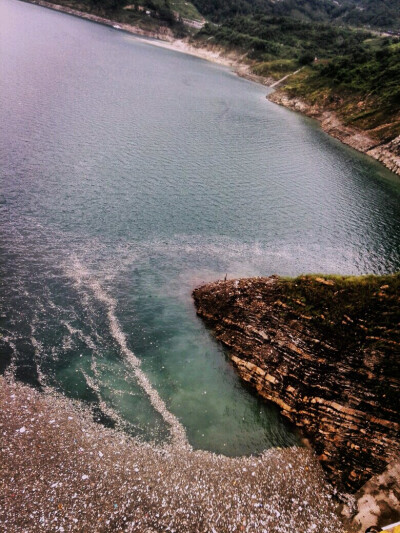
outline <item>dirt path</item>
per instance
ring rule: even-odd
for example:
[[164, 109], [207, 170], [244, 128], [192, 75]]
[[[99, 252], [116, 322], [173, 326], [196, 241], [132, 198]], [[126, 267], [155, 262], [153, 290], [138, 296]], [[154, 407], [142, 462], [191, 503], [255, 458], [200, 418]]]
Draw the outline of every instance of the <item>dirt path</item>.
[[303, 67], [301, 67], [301, 68], [292, 73], [290, 73], [285, 76], [279, 80], [275, 82], [271, 85], [270, 84], [270, 88], [273, 88], [280, 84], [290, 77], [297, 74], [297, 73], [301, 71]]

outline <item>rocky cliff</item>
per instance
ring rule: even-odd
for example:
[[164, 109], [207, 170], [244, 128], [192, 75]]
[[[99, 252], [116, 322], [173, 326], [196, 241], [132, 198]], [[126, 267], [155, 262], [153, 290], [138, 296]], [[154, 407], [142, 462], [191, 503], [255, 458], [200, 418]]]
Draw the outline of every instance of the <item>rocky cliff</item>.
[[277, 91], [267, 96], [269, 100], [280, 105], [287, 107], [293, 110], [298, 111], [318, 120], [321, 124], [322, 129], [335, 138], [359, 151], [368, 155], [379, 161], [396, 174], [400, 176], [400, 135], [389, 142], [382, 142], [374, 135], [374, 131], [366, 131], [349, 126], [344, 124], [335, 111], [327, 109], [319, 105], [312, 105], [300, 98], [296, 97], [292, 97], [283, 91]]
[[313, 445], [330, 480], [340, 488], [355, 491], [373, 475], [382, 472], [390, 460], [400, 453], [399, 429], [400, 393], [399, 293], [400, 279], [398, 275], [378, 278], [370, 277], [355, 281], [346, 278], [304, 277], [293, 280], [283, 280], [277, 277], [249, 279], [211, 283], [196, 289], [193, 294], [198, 314], [213, 330], [217, 339], [227, 347], [229, 356], [241, 377], [255, 388], [260, 395], [279, 406], [282, 413], [300, 428]]

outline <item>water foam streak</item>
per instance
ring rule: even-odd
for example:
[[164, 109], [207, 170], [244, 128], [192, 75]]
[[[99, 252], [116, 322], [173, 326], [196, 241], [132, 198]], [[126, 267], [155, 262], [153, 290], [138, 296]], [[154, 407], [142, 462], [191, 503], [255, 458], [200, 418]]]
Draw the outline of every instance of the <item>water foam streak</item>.
[[98, 399], [100, 410], [112, 420], [117, 423], [120, 428], [123, 428], [129, 425], [125, 422], [123, 420], [117, 412], [108, 405], [102, 398], [100, 388], [96, 380], [92, 378], [81, 368], [81, 372], [87, 384], [92, 390], [96, 395]]
[[85, 269], [78, 259], [74, 259], [72, 266], [67, 267], [67, 272], [74, 282], [77, 287], [87, 287], [93, 294], [97, 301], [101, 303], [105, 306], [110, 332], [113, 338], [119, 346], [121, 353], [132, 368], [138, 384], [147, 395], [154, 409], [159, 413], [170, 428], [171, 439], [172, 445], [191, 449], [183, 426], [175, 415], [169, 411], [164, 401], [160, 396], [157, 390], [153, 387], [148, 378], [141, 368], [141, 362], [128, 346], [126, 336], [121, 327], [116, 315], [116, 300], [109, 295], [93, 277], [89, 271]]

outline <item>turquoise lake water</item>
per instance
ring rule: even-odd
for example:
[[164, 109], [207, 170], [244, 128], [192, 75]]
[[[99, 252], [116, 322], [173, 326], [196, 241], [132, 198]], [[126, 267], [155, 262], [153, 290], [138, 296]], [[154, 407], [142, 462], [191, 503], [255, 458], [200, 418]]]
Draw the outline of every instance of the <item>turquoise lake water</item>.
[[0, 302], [0, 370], [36, 386], [54, 388], [91, 406], [97, 419], [108, 425], [118, 424], [132, 435], [161, 442], [169, 439], [173, 425], [182, 429], [193, 447], [233, 455], [255, 453], [272, 446], [285, 446], [297, 442], [297, 437], [275, 409], [254, 396], [238, 379], [226, 356], [196, 316], [190, 292], [202, 282], [229, 277], [316, 272], [352, 274], [396, 272], [400, 267], [400, 179], [373, 161], [326, 136], [314, 122], [265, 100], [267, 89], [237, 77], [227, 69], [196, 58], [160, 48], [122, 32], [14, 0], [3, 0], [0, 5], [0, 179]]

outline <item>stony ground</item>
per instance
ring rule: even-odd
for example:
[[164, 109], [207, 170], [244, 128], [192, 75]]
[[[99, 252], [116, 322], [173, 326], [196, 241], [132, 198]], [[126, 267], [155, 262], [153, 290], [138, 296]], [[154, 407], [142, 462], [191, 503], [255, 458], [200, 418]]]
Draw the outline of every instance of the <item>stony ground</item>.
[[119, 531], [147, 533], [160, 531], [197, 532], [337, 533], [343, 531], [328, 487], [323, 480], [319, 466], [310, 450], [296, 448], [266, 451], [262, 457], [231, 458], [169, 446], [162, 448], [136, 442], [123, 434], [105, 428], [93, 422], [90, 415], [65, 398], [40, 393], [20, 384], [10, 383], [0, 377], [0, 531], [4, 533], [33, 532], [98, 532]]

